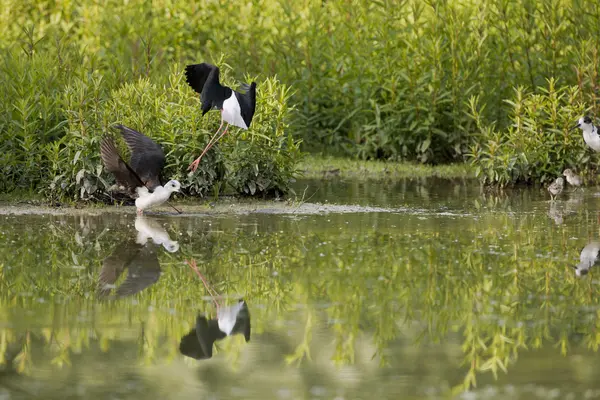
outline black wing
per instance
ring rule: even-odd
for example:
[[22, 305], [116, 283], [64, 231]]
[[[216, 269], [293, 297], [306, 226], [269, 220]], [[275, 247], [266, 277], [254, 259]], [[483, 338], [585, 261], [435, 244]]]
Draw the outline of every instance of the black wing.
[[216, 80], [218, 83], [219, 77], [219, 68], [211, 64], [205, 63], [200, 64], [188, 65], [185, 70], [187, 84], [192, 87], [197, 93], [202, 94], [203, 89], [206, 82], [211, 72], [216, 71]]
[[161, 172], [165, 164], [165, 155], [163, 149], [150, 138], [139, 132], [125, 126], [119, 124], [114, 126], [119, 129], [127, 145], [131, 151], [131, 159], [130, 161], [131, 167], [137, 174], [145, 186], [150, 190], [154, 190], [157, 186], [162, 185], [161, 176]]
[[247, 91], [245, 93], [241, 93], [235, 90], [235, 95], [240, 105], [241, 116], [249, 129], [255, 111], [256, 103], [256, 83], [252, 81], [251, 85], [243, 84], [242, 89]]
[[198, 93], [200, 93], [201, 97], [203, 115], [214, 107], [221, 109], [224, 101], [231, 93], [231, 89], [221, 85], [219, 78], [220, 74], [219, 68], [211, 64], [205, 63], [189, 65], [186, 68], [186, 82]]
[[144, 185], [140, 177], [121, 157], [111, 137], [105, 137], [101, 143], [101, 157], [105, 168], [114, 175], [118, 184], [124, 186], [132, 195], [136, 193], [136, 188]]

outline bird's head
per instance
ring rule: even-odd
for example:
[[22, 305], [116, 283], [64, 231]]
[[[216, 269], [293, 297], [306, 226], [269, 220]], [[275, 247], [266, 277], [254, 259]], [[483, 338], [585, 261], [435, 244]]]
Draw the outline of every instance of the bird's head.
[[571, 169], [566, 169], [563, 171], [563, 175], [567, 177], [572, 176], [573, 176], [573, 173]]
[[593, 127], [592, 119], [588, 116], [584, 116], [579, 119], [577, 124], [573, 127], [572, 126], [572, 130], [578, 128], [579, 128], [585, 131], [587, 130], [591, 130]]
[[175, 180], [171, 180], [165, 184], [165, 188], [171, 192], [179, 192], [181, 187], [181, 185], [179, 181]]

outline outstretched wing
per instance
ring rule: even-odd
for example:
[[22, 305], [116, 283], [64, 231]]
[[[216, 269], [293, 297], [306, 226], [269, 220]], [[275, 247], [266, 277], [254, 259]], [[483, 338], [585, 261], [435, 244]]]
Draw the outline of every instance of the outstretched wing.
[[231, 93], [231, 89], [222, 86], [220, 82], [220, 72], [219, 68], [211, 64], [205, 63], [189, 65], [186, 68], [186, 82], [198, 93], [200, 93], [201, 97], [203, 115], [213, 107], [222, 107], [223, 102]]
[[151, 190], [162, 184], [160, 176], [165, 163], [165, 157], [163, 149], [151, 139], [143, 134], [128, 127], [119, 124], [114, 127], [119, 129], [131, 152], [131, 158], [130, 163], [131, 167], [137, 174], [146, 187]]
[[124, 186], [130, 193], [135, 193], [136, 187], [143, 186], [143, 183], [141, 179], [135, 172], [121, 157], [111, 137], [105, 137], [101, 143], [101, 157], [105, 168], [114, 175], [118, 184]]
[[219, 71], [218, 67], [208, 63], [203, 63], [199, 64], [188, 65], [185, 70], [187, 84], [192, 87], [197, 93], [202, 94], [203, 89], [208, 78], [212, 71], [216, 71], [216, 77], [217, 83], [219, 78]]

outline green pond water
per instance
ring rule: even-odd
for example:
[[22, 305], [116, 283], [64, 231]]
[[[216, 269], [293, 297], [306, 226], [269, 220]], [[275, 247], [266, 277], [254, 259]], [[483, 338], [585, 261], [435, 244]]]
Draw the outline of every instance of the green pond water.
[[[565, 192], [552, 204], [544, 189], [522, 189], [504, 193], [487, 193], [474, 182], [426, 180], [359, 182], [334, 179], [323, 181], [297, 181], [295, 191], [320, 207], [290, 205], [286, 212], [271, 207], [257, 212], [217, 214], [155, 212], [139, 218], [133, 208], [127, 212], [80, 211], [75, 215], [0, 215], [0, 399], [430, 399], [567, 399], [600, 398], [599, 302], [594, 249], [600, 247], [600, 188], [590, 187], [578, 192]], [[234, 307], [242, 308], [236, 319], [229, 319], [232, 336], [218, 335], [217, 303], [221, 317]], [[590, 260], [578, 267], [583, 249]], [[212, 298], [202, 279], [218, 294]]]

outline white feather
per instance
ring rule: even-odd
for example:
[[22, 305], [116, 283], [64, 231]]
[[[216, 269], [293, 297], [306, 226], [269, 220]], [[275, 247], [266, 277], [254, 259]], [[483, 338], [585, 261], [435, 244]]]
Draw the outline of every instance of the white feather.
[[239, 127], [243, 129], [248, 129], [246, 124], [241, 115], [241, 110], [240, 105], [233, 91], [230, 97], [224, 101], [223, 106], [223, 120], [228, 123], [235, 126]]

